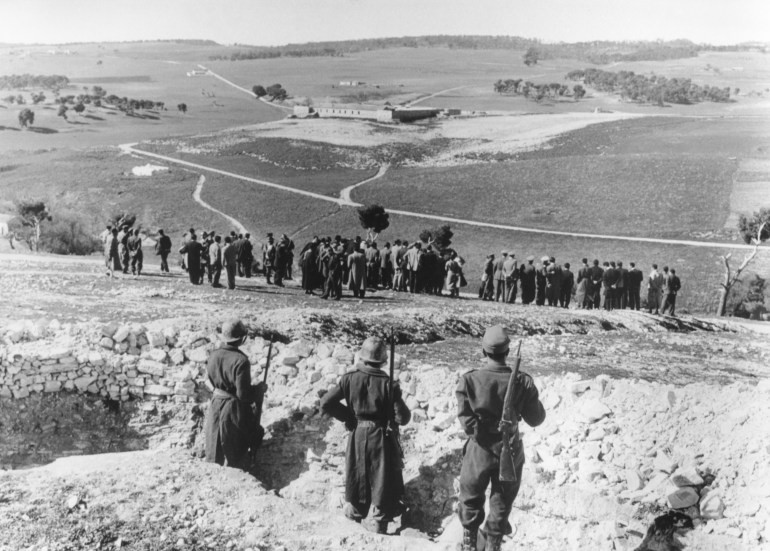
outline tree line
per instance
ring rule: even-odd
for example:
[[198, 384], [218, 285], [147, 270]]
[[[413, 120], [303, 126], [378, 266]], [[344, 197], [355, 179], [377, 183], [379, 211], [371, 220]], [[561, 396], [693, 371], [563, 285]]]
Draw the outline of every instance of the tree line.
[[593, 41], [570, 43], [545, 43], [537, 39], [513, 36], [451, 35], [428, 35], [426, 36], [378, 38], [354, 40], [315, 42], [271, 47], [265, 47], [235, 44], [243, 49], [227, 54], [211, 56], [210, 60], [228, 60], [269, 59], [283, 57], [318, 57], [341, 56], [365, 51], [398, 48], [442, 48], [471, 50], [475, 49], [525, 51], [532, 49], [539, 59], [567, 58], [601, 64], [616, 62], [664, 60], [697, 57], [701, 51], [749, 51], [754, 50], [767, 51], [767, 49], [750, 43], [725, 46], [714, 46], [706, 44], [697, 44], [687, 40], [655, 41]]
[[586, 93], [585, 88], [579, 84], [574, 85], [571, 90], [567, 85], [555, 82], [551, 83], [536, 84], [530, 81], [520, 78], [516, 79], [499, 79], [493, 86], [496, 93], [501, 94], [520, 95], [532, 100], [539, 101], [547, 97], [573, 97], [577, 100], [581, 99]]
[[61, 75], [37, 75], [25, 74], [15, 75], [8, 75], [0, 76], [0, 89], [18, 89], [31, 88], [58, 89], [68, 85], [70, 80], [65, 76]]
[[644, 103], [655, 103], [661, 106], [665, 103], [688, 104], [705, 101], [718, 102], [726, 102], [730, 100], [730, 87], [722, 88], [695, 84], [688, 78], [669, 78], [654, 74], [649, 76], [636, 74], [632, 71], [624, 71], [614, 72], [593, 68], [570, 71], [565, 77], [573, 81], [578, 80], [600, 91], [618, 94], [624, 99]]

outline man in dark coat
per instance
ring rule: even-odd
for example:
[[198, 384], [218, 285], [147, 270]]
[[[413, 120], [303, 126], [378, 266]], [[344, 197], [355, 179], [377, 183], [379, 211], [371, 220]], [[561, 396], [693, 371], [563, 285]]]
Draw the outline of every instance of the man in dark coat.
[[570, 271], [570, 263], [565, 263], [562, 270], [562, 277], [559, 301], [559, 305], [564, 308], [569, 308], [573, 290], [575, 284], [574, 273]]
[[159, 229], [158, 232], [159, 236], [155, 246], [156, 252], [161, 258], [160, 269], [162, 273], [169, 273], [169, 268], [167, 260], [172, 248], [172, 243], [170, 237], [165, 234], [163, 229]]
[[239, 271], [243, 271], [243, 277], [250, 278], [251, 276], [251, 270], [254, 259], [253, 254], [253, 245], [251, 241], [250, 233], [246, 233], [244, 237], [240, 242], [240, 245], [238, 250], [239, 254], [239, 262], [240, 266]]
[[404, 488], [402, 473], [402, 460], [396, 425], [406, 425], [412, 416], [403, 399], [397, 381], [393, 385], [393, 396], [389, 395], [389, 376], [381, 368], [388, 360], [387, 345], [381, 338], [369, 337], [363, 344], [358, 356], [364, 365], [342, 376], [340, 382], [321, 399], [321, 408], [323, 412], [344, 423], [350, 431], [346, 456], [346, 500], [345, 515], [352, 520], [359, 522], [367, 517], [371, 506], [372, 512], [371, 521], [364, 523], [367, 528], [378, 533], [386, 533], [388, 523], [401, 513]]
[[536, 270], [534, 266], [534, 256], [528, 256], [526, 264], [522, 264], [520, 272], [521, 289], [522, 297], [522, 304], [530, 304], [535, 299], [536, 293]]
[[665, 279], [663, 293], [663, 301], [661, 309], [661, 314], [666, 315], [675, 316], [676, 299], [678, 292], [681, 288], [681, 284], [680, 280], [676, 274], [676, 270], [672, 268], [668, 277]]
[[262, 381], [256, 386], [251, 385], [250, 363], [247, 357], [239, 348], [247, 337], [247, 330], [239, 319], [223, 323], [222, 338], [226, 344], [210, 354], [207, 367], [207, 374], [214, 389], [213, 396], [206, 415], [204, 430], [206, 446], [206, 460], [212, 462], [246, 470], [249, 466], [249, 451], [254, 452], [261, 442], [264, 432], [258, 424], [252, 405], [260, 412], [267, 385]]
[[587, 307], [590, 309], [594, 308], [599, 310], [601, 302], [601, 288], [603, 279], [604, 271], [599, 265], [599, 260], [595, 258], [589, 272], [589, 284], [587, 287]]
[[127, 240], [127, 247], [129, 254], [132, 274], [136, 277], [140, 276], [143, 266], [142, 238], [139, 234], [139, 229], [137, 228], [128, 231], [129, 236]]
[[536, 272], [536, 296], [535, 301], [537, 306], [543, 306], [546, 301], [547, 274], [549, 262], [549, 257], [541, 257], [541, 263]]
[[614, 309], [615, 299], [614, 300], [617, 282], [617, 272], [613, 265], [605, 261], [604, 264], [604, 268], [602, 280], [602, 292], [603, 308], [609, 311]]
[[[351, 252], [347, 258], [348, 276], [348, 287], [353, 293], [354, 297], [359, 298], [364, 298], [367, 285], [367, 269], [366, 256], [362, 250], [358, 249]], [[366, 247], [365, 243], [361, 243], [361, 248]]]
[[299, 262], [302, 273], [302, 287], [306, 294], [312, 294], [318, 283], [318, 265], [319, 243], [318, 237], [314, 236], [311, 242], [305, 245], [299, 255]]
[[494, 286], [494, 254], [488, 255], [484, 265], [478, 294], [480, 299], [487, 301], [493, 300]]
[[218, 288], [222, 287], [220, 281], [223, 265], [222, 252], [221, 237], [220, 235], [216, 235], [213, 240], [208, 249], [209, 261], [209, 267], [212, 273], [212, 287]]
[[556, 263], [555, 258], [553, 256], [549, 258], [549, 262], [546, 271], [546, 299], [549, 306], [558, 306], [561, 297], [562, 275], [562, 267]]
[[233, 291], [236, 287], [237, 261], [237, 249], [233, 245], [233, 237], [228, 235], [225, 239], [225, 243], [222, 252], [222, 262], [225, 269], [228, 283], [228, 289]]
[[621, 309], [626, 309], [628, 301], [627, 291], [628, 281], [628, 269], [623, 267], [623, 263], [619, 261], [616, 269], [618, 278], [615, 301], [615, 307]]
[[188, 273], [190, 282], [196, 285], [201, 284], [201, 274], [200, 270], [201, 266], [201, 256], [203, 252], [203, 247], [197, 240], [197, 236], [193, 233], [188, 241], [179, 249], [179, 253], [187, 256]]
[[284, 286], [283, 281], [287, 273], [287, 267], [290, 261], [289, 239], [284, 233], [275, 249], [275, 269], [274, 284], [277, 286]]
[[636, 267], [634, 262], [631, 262], [627, 280], [628, 286], [627, 285], [628, 304], [630, 309], [635, 310], [640, 310], [640, 291], [641, 285], [644, 279], [644, 274]]
[[123, 273], [126, 274], [128, 273], [130, 256], [127, 243], [131, 235], [131, 232], [128, 225], [123, 225], [118, 235], [120, 246], [120, 254], [121, 260], [123, 267]]
[[329, 251], [324, 258], [324, 264], [323, 271], [326, 275], [324, 287], [324, 291], [321, 298], [326, 299], [331, 297], [335, 300], [340, 300], [342, 295], [342, 281], [344, 270], [344, 248], [339, 244], [337, 247]]
[[[487, 487], [491, 485], [490, 510], [482, 533], [486, 540], [485, 551], [499, 551], [503, 535], [510, 534], [512, 530], [508, 520], [514, 500], [519, 490], [524, 462], [524, 449], [515, 420], [510, 443], [517, 478], [515, 482], [500, 481], [499, 475], [502, 440], [499, 424], [502, 418], [506, 391], [513, 370], [505, 364], [511, 342], [503, 326], [494, 326], [487, 329], [482, 341], [482, 349], [487, 361], [483, 368], [472, 370], [462, 375], [456, 393], [458, 404], [458, 419], [469, 438], [465, 446], [460, 476], [459, 517], [464, 529], [462, 551], [476, 551], [478, 531], [485, 516], [484, 506]], [[513, 401], [513, 419], [521, 418], [532, 427], [540, 425], [545, 419], [545, 410], [539, 399], [539, 392], [530, 375], [520, 371], [517, 379]]]

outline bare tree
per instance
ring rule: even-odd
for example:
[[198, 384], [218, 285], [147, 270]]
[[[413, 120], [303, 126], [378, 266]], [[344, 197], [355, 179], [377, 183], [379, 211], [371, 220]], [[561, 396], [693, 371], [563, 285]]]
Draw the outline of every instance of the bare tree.
[[733, 271], [730, 265], [731, 253], [722, 256], [724, 267], [724, 278], [721, 284], [719, 303], [716, 316], [724, 316], [729, 295], [731, 290], [739, 280], [742, 273], [758, 253], [760, 244], [770, 238], [770, 209], [762, 209], [751, 218], [741, 217], [739, 225], [745, 241], [753, 246], [752, 250], [746, 255], [740, 265]]

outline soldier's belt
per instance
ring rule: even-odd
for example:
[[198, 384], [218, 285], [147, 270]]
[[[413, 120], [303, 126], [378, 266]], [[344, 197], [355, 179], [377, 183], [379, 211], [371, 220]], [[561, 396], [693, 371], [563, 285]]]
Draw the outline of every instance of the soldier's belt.
[[214, 389], [213, 396], [214, 398], [225, 399], [231, 399], [238, 400], [238, 398], [234, 395], [223, 390], [216, 388], [218, 389]]

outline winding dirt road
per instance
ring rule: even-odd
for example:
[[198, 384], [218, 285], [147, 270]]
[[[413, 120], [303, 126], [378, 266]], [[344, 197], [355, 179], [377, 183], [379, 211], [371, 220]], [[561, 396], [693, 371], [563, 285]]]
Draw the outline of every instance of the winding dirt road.
[[[716, 249], [737, 249], [752, 250], [753, 246], [740, 243], [727, 243], [628, 236], [571, 232], [500, 224], [408, 211], [396, 210], [384, 205], [389, 213], [415, 218], [427, 219], [454, 224], [510, 231], [567, 237], [647, 243], [666, 245], [680, 245], [694, 247]], [[119, 145], [120, 149], [126, 153], [149, 157], [171, 163], [226, 176], [248, 182], [336, 204], [341, 207], [359, 207], [363, 204], [354, 202], [350, 197], [350, 191], [354, 188], [382, 177], [387, 169], [384, 164], [377, 175], [342, 190], [340, 197], [331, 197], [262, 180], [245, 176], [211, 167], [141, 150], [135, 148], [135, 143]], [[770, 247], [760, 247], [765, 250]]]

